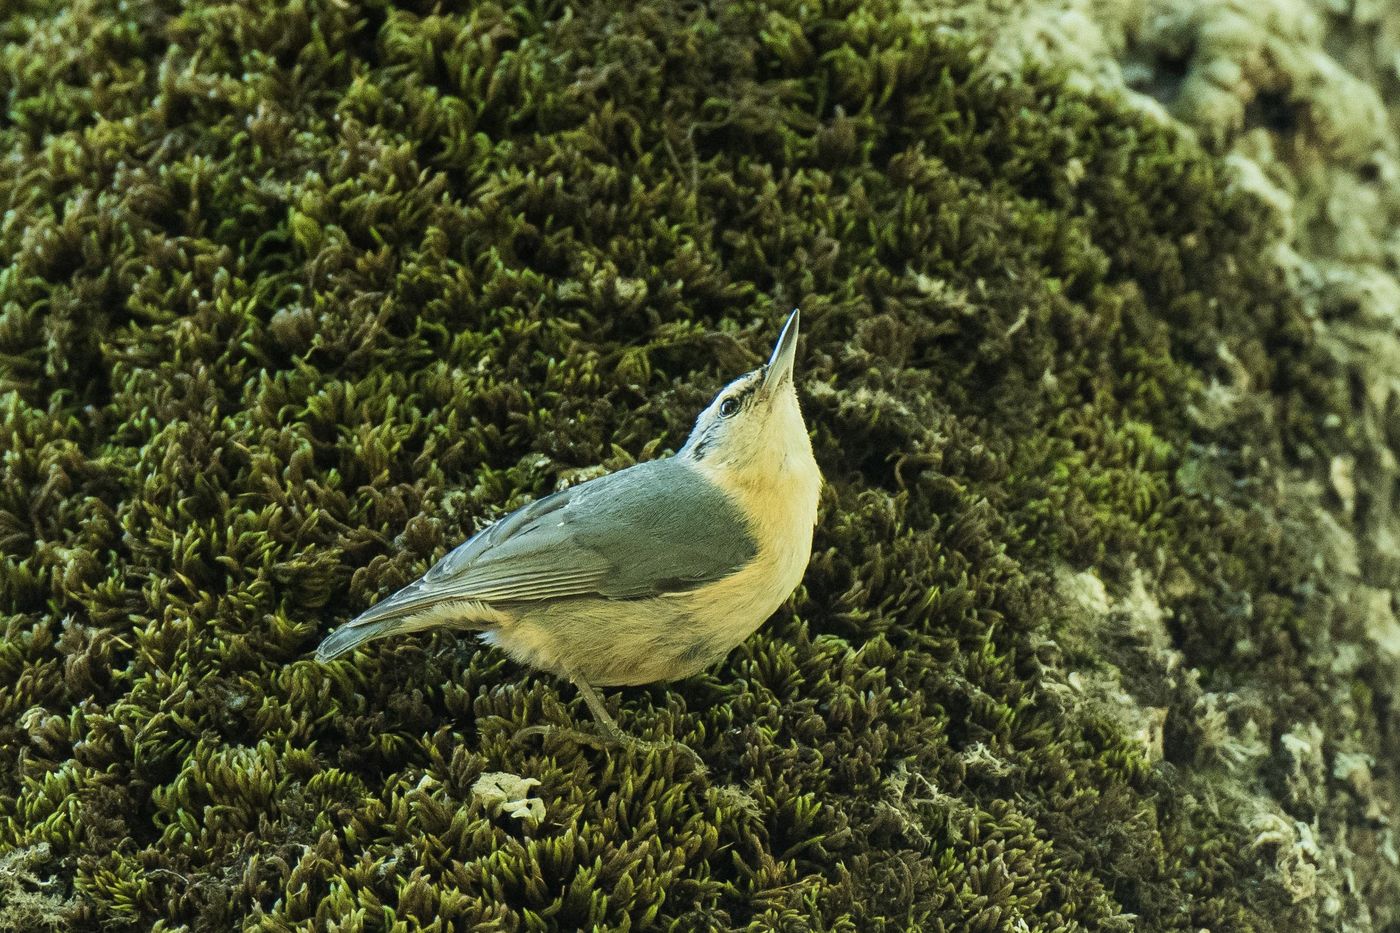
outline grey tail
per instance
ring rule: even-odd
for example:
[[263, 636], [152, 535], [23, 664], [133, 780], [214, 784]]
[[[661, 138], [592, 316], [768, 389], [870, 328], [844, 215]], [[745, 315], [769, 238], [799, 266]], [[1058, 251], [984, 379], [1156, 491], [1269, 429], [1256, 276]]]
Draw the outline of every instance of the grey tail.
[[467, 617], [449, 622], [426, 611], [453, 600], [441, 593], [424, 593], [424, 584], [419, 580], [371, 607], [327, 636], [317, 648], [316, 658], [323, 662], [336, 658], [369, 641], [396, 634], [405, 634], [437, 627], [476, 629], [484, 628]]
[[364, 643], [405, 629], [403, 618], [392, 618], [374, 622], [357, 624], [353, 622], [347, 623], [330, 634], [321, 642], [316, 651], [316, 659], [321, 662], [326, 662], [345, 654]]
[[421, 611], [433, 605], [438, 599], [421, 595], [422, 581], [418, 580], [371, 607], [327, 636], [317, 648], [316, 658], [323, 662], [339, 657], [366, 642], [393, 634], [418, 631], [426, 627], [421, 620], [413, 618]]

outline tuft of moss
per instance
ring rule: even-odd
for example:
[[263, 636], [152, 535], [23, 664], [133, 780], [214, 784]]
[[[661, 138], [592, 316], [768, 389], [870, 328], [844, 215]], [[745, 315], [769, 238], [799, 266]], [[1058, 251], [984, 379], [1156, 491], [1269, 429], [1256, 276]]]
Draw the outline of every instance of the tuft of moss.
[[[891, 1], [585, 4], [28, 2], [0, 17], [0, 88], [4, 97], [0, 296], [0, 851], [75, 929], [222, 929], [1290, 930], [1394, 921], [1400, 883], [1384, 874], [1386, 816], [1396, 801], [1394, 685], [1383, 664], [1334, 665], [1329, 646], [1351, 624], [1317, 567], [1317, 519], [1274, 480], [1293, 462], [1343, 449], [1348, 386], [1316, 343], [1303, 306], [1271, 258], [1282, 234], [1267, 207], [1226, 183], [1220, 162], [1118, 102], [1033, 70], [1010, 82], [986, 73], [971, 42], [915, 24]], [[709, 773], [695, 773], [680, 752], [599, 752], [556, 733], [517, 743], [520, 727], [587, 717], [571, 691], [450, 634], [400, 638], [330, 667], [309, 659], [322, 632], [413, 577], [483, 523], [566, 482], [674, 449], [719, 381], [757, 360], [782, 310], [804, 307], [801, 392], [828, 487], [806, 582], [786, 608], [714, 670], [679, 684], [611, 693], [626, 728], [699, 750]], [[1343, 817], [1376, 841], [1357, 887], [1306, 893], [1337, 873], [1306, 842], [1341, 742], [1377, 811]], [[537, 824], [500, 813], [472, 789], [485, 774], [528, 779], [545, 815]], [[1246, 717], [1281, 755], [1262, 791], [1232, 769]]]

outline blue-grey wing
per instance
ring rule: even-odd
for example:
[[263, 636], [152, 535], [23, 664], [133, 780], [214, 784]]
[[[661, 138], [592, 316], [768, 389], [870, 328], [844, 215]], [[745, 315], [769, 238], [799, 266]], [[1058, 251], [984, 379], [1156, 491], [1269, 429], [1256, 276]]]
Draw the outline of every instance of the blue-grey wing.
[[758, 545], [747, 521], [732, 498], [682, 458], [643, 463], [542, 498], [508, 515], [445, 556], [423, 578], [363, 614], [355, 624], [408, 614], [446, 600], [474, 600], [494, 604], [593, 595], [622, 600], [682, 591], [731, 575], [755, 557]]

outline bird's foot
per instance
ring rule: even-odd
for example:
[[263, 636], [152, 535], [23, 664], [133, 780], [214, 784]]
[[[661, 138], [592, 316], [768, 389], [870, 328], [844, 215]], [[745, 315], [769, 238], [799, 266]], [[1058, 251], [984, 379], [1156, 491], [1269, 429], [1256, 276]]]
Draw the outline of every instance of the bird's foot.
[[706, 774], [707, 769], [699, 754], [679, 740], [651, 741], [640, 739], [624, 731], [607, 711], [599, 696], [585, 680], [576, 676], [572, 679], [593, 716], [599, 734], [595, 735], [575, 728], [547, 725], [525, 727], [515, 734], [514, 740], [551, 733], [560, 734], [586, 745], [603, 750], [610, 746], [625, 748], [640, 753], [673, 750], [680, 751], [688, 760], [693, 770]]
[[602, 750], [607, 749], [608, 741], [604, 737], [592, 734], [580, 729], [552, 724], [544, 724], [521, 728], [514, 735], [512, 740], [518, 743], [533, 737], [551, 734], [557, 734], [581, 744]]
[[687, 759], [692, 769], [704, 773], [707, 769], [700, 755], [683, 742], [676, 740], [651, 741], [638, 738], [624, 731], [610, 719], [606, 722], [597, 722], [600, 735], [578, 728], [550, 724], [525, 727], [515, 733], [514, 740], [518, 742], [531, 737], [555, 734], [599, 750], [620, 747], [637, 753], [678, 751]]
[[677, 739], [655, 741], [638, 738], [622, 730], [610, 717], [605, 721], [598, 720], [597, 724], [605, 740], [616, 745], [641, 753], [653, 751], [663, 752], [669, 750], [679, 751], [689, 762], [693, 769], [702, 772], [707, 770], [703, 760], [695, 750]]

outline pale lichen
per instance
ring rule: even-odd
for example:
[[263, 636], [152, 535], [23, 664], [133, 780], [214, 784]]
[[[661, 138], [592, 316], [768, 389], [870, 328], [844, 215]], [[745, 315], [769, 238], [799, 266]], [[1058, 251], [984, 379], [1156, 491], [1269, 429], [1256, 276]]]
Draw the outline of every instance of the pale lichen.
[[521, 820], [529, 825], [537, 825], [546, 817], [546, 808], [543, 799], [531, 795], [530, 789], [541, 785], [537, 778], [524, 778], [508, 772], [485, 772], [474, 782], [471, 789], [472, 793], [491, 813]]

